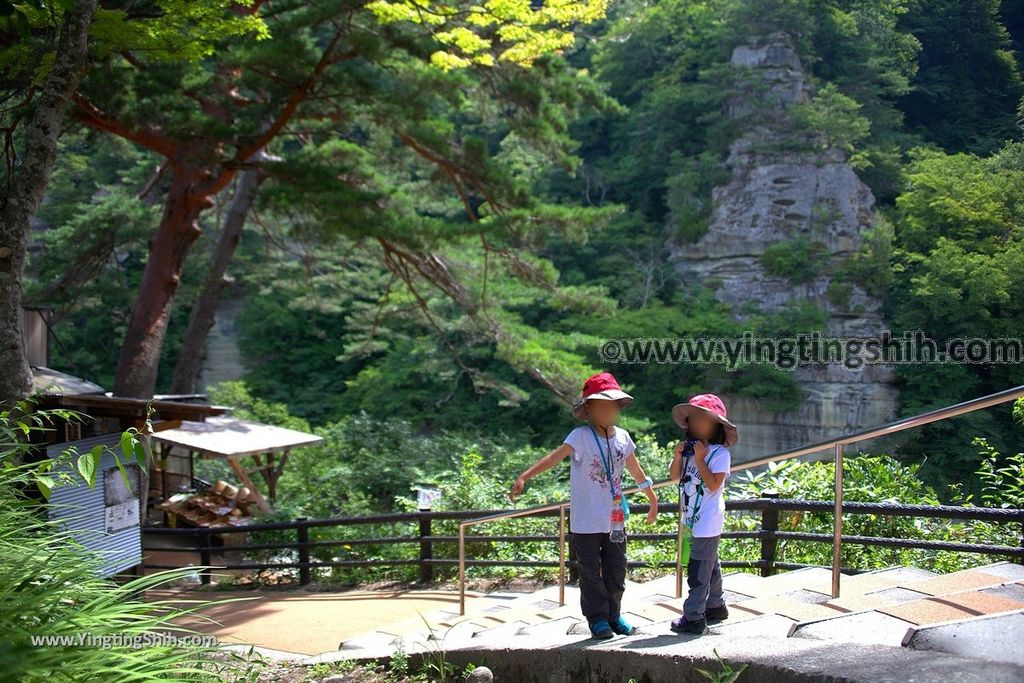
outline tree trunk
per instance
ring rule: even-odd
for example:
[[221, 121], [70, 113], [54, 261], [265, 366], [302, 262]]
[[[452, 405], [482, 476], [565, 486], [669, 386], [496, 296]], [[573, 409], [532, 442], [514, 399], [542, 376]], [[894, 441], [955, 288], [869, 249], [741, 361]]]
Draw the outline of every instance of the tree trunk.
[[114, 395], [147, 399], [154, 394], [160, 356], [174, 299], [189, 250], [201, 232], [198, 220], [200, 213], [213, 203], [208, 194], [196, 191], [196, 187], [207, 175], [203, 169], [181, 162], [179, 157], [174, 163], [172, 180], [160, 225], [150, 243], [147, 263], [120, 351], [114, 385]]
[[57, 154], [58, 138], [69, 102], [87, 68], [89, 28], [96, 10], [97, 0], [78, 0], [73, 10], [66, 14], [61, 30], [54, 64], [42, 85], [32, 116], [24, 129], [25, 147], [20, 163], [13, 171], [8, 191], [0, 208], [0, 404], [10, 406], [31, 393], [32, 384], [31, 372], [25, 355], [21, 285], [27, 242], [32, 220], [43, 197]]
[[[188, 325], [176, 365], [171, 388], [172, 393], [195, 393], [206, 338], [214, 323], [221, 292], [228, 282], [227, 271], [241, 237], [246, 217], [253, 203], [259, 186], [265, 176], [259, 168], [245, 171], [240, 175], [238, 185], [223, 223], [222, 231], [204, 285], [192, 309]], [[252, 160], [259, 161], [263, 155], [259, 155]]]

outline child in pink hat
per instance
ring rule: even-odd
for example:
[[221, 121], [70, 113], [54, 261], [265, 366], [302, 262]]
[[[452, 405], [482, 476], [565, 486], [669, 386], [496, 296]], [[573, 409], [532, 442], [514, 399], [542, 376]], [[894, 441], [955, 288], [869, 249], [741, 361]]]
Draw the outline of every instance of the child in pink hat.
[[672, 408], [674, 422], [685, 432], [686, 439], [676, 445], [674, 458], [670, 466], [670, 478], [679, 481], [680, 523], [686, 525], [690, 535], [690, 555], [687, 564], [687, 583], [690, 591], [683, 604], [683, 615], [671, 623], [671, 630], [678, 633], [704, 634], [708, 622], [717, 622], [729, 617], [723, 594], [721, 566], [718, 556], [718, 547], [724, 524], [725, 502], [723, 492], [731, 466], [731, 455], [728, 448], [738, 440], [737, 427], [728, 420], [724, 402], [714, 394], [699, 394]]
[[570, 485], [570, 539], [580, 574], [580, 594], [581, 608], [594, 638], [605, 639], [619, 635], [632, 635], [637, 630], [620, 614], [621, 599], [624, 592], [626, 571], [626, 541], [616, 539], [622, 531], [625, 512], [622, 481], [624, 469], [628, 470], [646, 494], [650, 505], [648, 521], [654, 523], [659, 503], [651, 488], [651, 479], [646, 476], [635, 455], [635, 444], [627, 431], [615, 425], [621, 407], [632, 402], [632, 396], [623, 391], [611, 373], [601, 372], [586, 379], [580, 399], [573, 405], [572, 416], [590, 423], [571, 430], [561, 445], [518, 476], [509, 493], [510, 498], [517, 496], [530, 478], [551, 468], [571, 454]]

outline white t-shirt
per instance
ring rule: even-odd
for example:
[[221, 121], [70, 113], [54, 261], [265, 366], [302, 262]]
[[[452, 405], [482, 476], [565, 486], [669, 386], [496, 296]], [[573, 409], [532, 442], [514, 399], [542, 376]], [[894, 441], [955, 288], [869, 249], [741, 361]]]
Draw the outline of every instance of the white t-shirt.
[[570, 457], [570, 531], [577, 533], [609, 533], [613, 498], [598, 445], [604, 450], [605, 459], [609, 456], [608, 449], [610, 444], [612, 455], [609, 464], [615, 484], [621, 492], [624, 463], [625, 459], [635, 451], [635, 444], [626, 430], [616, 426], [607, 438], [596, 428], [585, 425], [573, 429], [563, 441], [574, 449]]
[[[694, 456], [687, 459], [686, 471], [682, 473], [679, 484], [680, 500], [680, 511], [684, 521], [692, 521], [692, 536], [699, 538], [720, 536], [723, 530], [724, 523], [725, 503], [723, 493], [726, 483], [713, 492], [707, 492], [699, 474]], [[705, 458], [711, 473], [726, 473], [726, 480], [731, 466], [731, 454], [726, 446], [719, 444], [710, 444]]]

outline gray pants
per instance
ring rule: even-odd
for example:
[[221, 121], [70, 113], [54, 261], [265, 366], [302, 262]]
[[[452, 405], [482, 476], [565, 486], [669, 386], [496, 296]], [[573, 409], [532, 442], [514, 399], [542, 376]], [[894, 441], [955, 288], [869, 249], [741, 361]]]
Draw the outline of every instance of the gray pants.
[[684, 615], [688, 621], [698, 621], [703, 619], [706, 608], [717, 608], [725, 605], [722, 580], [721, 565], [717, 553], [720, 536], [703, 538], [691, 537], [691, 549], [689, 562], [687, 566], [687, 582], [689, 593], [683, 604]]
[[606, 620], [612, 623], [619, 619], [621, 600], [624, 592], [627, 563], [626, 556], [626, 541], [615, 543], [611, 542], [609, 533], [573, 533], [569, 536], [578, 566], [581, 610], [590, 625], [599, 620]]

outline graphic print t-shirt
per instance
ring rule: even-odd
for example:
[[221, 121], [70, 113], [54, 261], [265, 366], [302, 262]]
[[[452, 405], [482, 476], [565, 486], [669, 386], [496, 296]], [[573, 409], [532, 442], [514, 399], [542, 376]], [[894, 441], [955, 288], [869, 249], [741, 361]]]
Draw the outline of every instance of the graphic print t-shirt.
[[[723, 495], [725, 483], [713, 492], [706, 491], [695, 461], [695, 457], [691, 457], [686, 460], [688, 468], [682, 473], [679, 485], [680, 491], [680, 507], [685, 523], [692, 523], [692, 536], [699, 538], [719, 536], [722, 532], [724, 523], [725, 503]], [[727, 479], [731, 464], [731, 455], [728, 448], [720, 444], [710, 444], [705, 458], [711, 473], [726, 473]]]
[[621, 491], [624, 461], [635, 449], [635, 444], [626, 430], [616, 426], [606, 442], [605, 436], [596, 427], [592, 433], [590, 426], [581, 426], [572, 430], [563, 441], [574, 449], [570, 458], [570, 531], [577, 533], [609, 533], [613, 498], [598, 445], [598, 440], [607, 459], [609, 444], [612, 451], [609, 464], [613, 480]]

